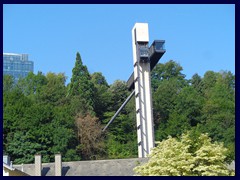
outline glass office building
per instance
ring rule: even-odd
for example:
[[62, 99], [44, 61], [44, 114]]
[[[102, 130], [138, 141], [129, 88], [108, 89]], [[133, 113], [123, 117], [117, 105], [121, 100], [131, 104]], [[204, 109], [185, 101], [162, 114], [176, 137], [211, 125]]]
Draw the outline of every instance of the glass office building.
[[7, 75], [6, 74], [13, 76], [16, 83], [18, 81], [21, 76], [23, 78], [27, 76], [29, 72], [33, 72], [34, 65], [33, 61], [29, 61], [28, 58], [28, 54], [23, 54], [7, 53], [3, 53], [3, 75]]

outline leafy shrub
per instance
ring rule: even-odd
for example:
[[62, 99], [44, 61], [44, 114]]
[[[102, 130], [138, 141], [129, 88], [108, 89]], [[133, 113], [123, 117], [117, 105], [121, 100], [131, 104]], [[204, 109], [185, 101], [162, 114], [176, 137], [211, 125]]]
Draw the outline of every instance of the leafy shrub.
[[180, 140], [170, 137], [166, 140], [164, 140], [158, 144], [158, 146], [152, 149], [148, 163], [135, 167], [134, 170], [137, 175], [148, 176], [224, 176], [235, 175], [235, 171], [229, 170], [225, 162], [227, 149], [223, 145], [223, 143], [214, 142], [213, 144], [207, 134], [202, 134], [198, 137], [198, 141], [191, 139], [190, 135], [188, 132], [187, 134], [183, 134]]

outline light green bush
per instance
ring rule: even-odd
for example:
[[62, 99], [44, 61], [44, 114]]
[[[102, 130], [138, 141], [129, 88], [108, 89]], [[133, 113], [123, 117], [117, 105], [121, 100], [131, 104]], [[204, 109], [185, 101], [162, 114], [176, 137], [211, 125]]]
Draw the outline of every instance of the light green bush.
[[180, 140], [170, 137], [166, 140], [164, 140], [158, 144], [158, 146], [152, 149], [151, 153], [149, 156], [149, 161], [145, 164], [138, 166], [134, 168], [136, 175], [149, 176], [226, 176], [235, 175], [234, 171], [228, 169], [225, 161], [227, 148], [226, 150], [222, 143], [214, 142], [213, 144], [207, 134], [202, 134], [198, 137], [198, 141], [191, 139], [189, 133], [187, 134], [183, 134]]

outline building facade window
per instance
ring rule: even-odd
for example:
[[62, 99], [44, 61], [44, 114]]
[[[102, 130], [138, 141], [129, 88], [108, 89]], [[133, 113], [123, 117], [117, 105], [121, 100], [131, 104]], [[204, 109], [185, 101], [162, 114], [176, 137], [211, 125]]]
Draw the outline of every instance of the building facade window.
[[33, 72], [34, 68], [34, 64], [33, 61], [29, 61], [28, 58], [28, 54], [21, 54], [7, 53], [3, 53], [3, 75], [9, 75], [13, 76], [15, 82], [17, 82], [21, 76], [23, 78], [27, 76], [29, 72]]

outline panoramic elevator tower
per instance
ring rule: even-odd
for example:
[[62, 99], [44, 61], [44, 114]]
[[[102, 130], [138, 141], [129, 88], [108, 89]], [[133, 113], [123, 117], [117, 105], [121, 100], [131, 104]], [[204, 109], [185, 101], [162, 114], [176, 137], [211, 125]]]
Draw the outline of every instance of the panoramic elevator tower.
[[138, 147], [138, 157], [145, 157], [150, 153], [150, 149], [154, 147], [154, 139], [153, 118], [152, 105], [151, 82], [151, 75], [148, 42], [149, 42], [148, 25], [147, 23], [136, 23], [132, 30], [132, 42], [133, 54], [134, 76], [135, 95], [136, 113], [137, 125]]
[[137, 125], [137, 131], [138, 153], [138, 158], [147, 157], [151, 150], [155, 146], [154, 131], [153, 118], [152, 105], [151, 82], [151, 71], [155, 66], [166, 51], [164, 47], [165, 41], [163, 40], [154, 40], [150, 47], [148, 44], [149, 40], [148, 29], [148, 23], [136, 23], [132, 30], [132, 37], [133, 59], [133, 63], [134, 71], [129, 78], [127, 82], [128, 91], [132, 91], [128, 97], [103, 129], [104, 132], [108, 127], [114, 120], [121, 111], [135, 94], [136, 113]]

